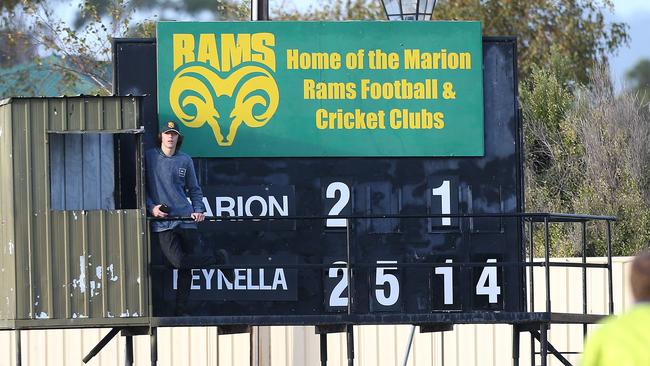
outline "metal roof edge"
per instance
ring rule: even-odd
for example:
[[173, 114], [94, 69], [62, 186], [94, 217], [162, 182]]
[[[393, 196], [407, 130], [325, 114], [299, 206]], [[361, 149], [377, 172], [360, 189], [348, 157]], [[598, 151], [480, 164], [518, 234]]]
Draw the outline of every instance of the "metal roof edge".
[[80, 95], [75, 95], [67, 96], [69, 95], [55, 96], [14, 96], [5, 98], [0, 100], [0, 106], [7, 104], [9, 104], [14, 100], [39, 99], [63, 99], [86, 98], [121, 98], [126, 97], [141, 98], [146, 97], [151, 95], [149, 94], [135, 95], [131, 94], [121, 95], [103, 95], [95, 94], [97, 95], [78, 94]]

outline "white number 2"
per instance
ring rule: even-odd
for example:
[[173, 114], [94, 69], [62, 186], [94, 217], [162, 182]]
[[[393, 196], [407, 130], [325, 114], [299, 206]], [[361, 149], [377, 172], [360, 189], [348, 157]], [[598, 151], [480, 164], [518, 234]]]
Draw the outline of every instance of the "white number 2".
[[[348, 273], [347, 268], [341, 267], [336, 267], [334, 268], [329, 268], [328, 275], [329, 278], [337, 278], [339, 272], [343, 273], [341, 279], [333, 289], [329, 299], [329, 307], [339, 307], [348, 305], [348, 296], [342, 296], [348, 285]], [[345, 265], [348, 264], [343, 261], [337, 261], [332, 264]]]
[[[487, 295], [488, 297], [489, 303], [497, 303], [498, 295], [502, 294], [501, 293], [501, 288], [497, 284], [497, 267], [493, 266], [485, 266], [480, 276], [476, 286], [476, 295]], [[496, 263], [496, 259], [487, 259], [487, 263]]]
[[[340, 196], [339, 199], [329, 212], [328, 215], [333, 216], [339, 215], [341, 212], [349, 202], [350, 198], [350, 189], [345, 183], [339, 182], [333, 182], [328, 185], [326, 192], [326, 198], [336, 198], [336, 192], [340, 192]], [[326, 227], [347, 227], [347, 220], [342, 218], [334, 218], [332, 219], [326, 219]]]

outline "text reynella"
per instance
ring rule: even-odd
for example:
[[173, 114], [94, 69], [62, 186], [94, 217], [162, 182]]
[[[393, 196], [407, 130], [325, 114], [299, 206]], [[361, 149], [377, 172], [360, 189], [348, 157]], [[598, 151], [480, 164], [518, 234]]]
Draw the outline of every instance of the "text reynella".
[[[265, 278], [265, 268], [259, 268], [255, 269], [249, 268], [234, 268], [234, 278], [232, 282], [227, 279], [222, 271], [226, 270], [211, 268], [213, 269], [191, 269], [190, 290], [234, 290], [261, 291], [288, 290], [287, 282], [284, 269], [275, 267], [272, 282]], [[172, 275], [172, 286], [173, 290], [178, 290], [178, 269], [174, 269]]]

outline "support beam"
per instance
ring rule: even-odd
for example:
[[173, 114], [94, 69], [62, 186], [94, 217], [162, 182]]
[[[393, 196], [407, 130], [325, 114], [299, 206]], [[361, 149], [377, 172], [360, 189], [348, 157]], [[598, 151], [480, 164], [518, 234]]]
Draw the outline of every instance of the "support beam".
[[134, 355], [133, 348], [133, 336], [129, 335], [125, 336], [125, 360], [124, 365], [127, 366], [133, 366], [133, 353]]
[[228, 335], [246, 333], [251, 333], [253, 328], [249, 325], [224, 325], [222, 326], [218, 326], [217, 329], [217, 334], [220, 335]]
[[407, 342], [407, 348], [406, 348], [404, 357], [402, 365], [405, 366], [407, 365], [413, 340], [416, 326], [412, 324], [408, 341]]
[[512, 347], [513, 347], [512, 353], [513, 359], [513, 366], [518, 366], [519, 364], [520, 352], [520, 331], [518, 330], [516, 325], [513, 325], [513, 343]]
[[88, 363], [91, 359], [99, 353], [110, 341], [114, 337], [123, 329], [121, 328], [114, 328], [98, 342], [96, 346], [91, 349], [91, 350], [82, 360], [84, 364]]
[[142, 327], [128, 327], [122, 328], [121, 332], [120, 333], [121, 336], [135, 336], [146, 335], [150, 335], [150, 327], [144, 327], [140, 326]]
[[[531, 331], [531, 336], [538, 340], [540, 342], [542, 350], [542, 364], [544, 364], [544, 357], [545, 359], [544, 349], [545, 349], [557, 358], [563, 365], [568, 366], [572, 366], [572, 364], [548, 341], [546, 333], [548, 328], [544, 327], [541, 334], [537, 331]], [[545, 341], [545, 345], [541, 343], [543, 339]]]
[[354, 340], [353, 325], [347, 325], [347, 350], [348, 362], [348, 366], [354, 366]]
[[327, 333], [321, 333], [320, 336], [320, 356], [321, 366], [327, 366]]
[[419, 323], [420, 333], [424, 333], [439, 332], [453, 331], [454, 325], [452, 324], [441, 323], [437, 324], [438, 323], [434, 324], [420, 324]]
[[21, 366], [22, 364], [21, 340], [21, 332], [18, 328], [14, 331], [15, 337], [15, 362], [16, 366]]
[[315, 328], [315, 333], [318, 334], [341, 333], [346, 332], [348, 327], [344, 324], [323, 324], [321, 325], [316, 325]]
[[530, 355], [530, 365], [532, 366], [536, 366], [535, 360], [536, 354], [536, 345], [534, 337], [531, 334], [530, 341], [530, 350], [531, 348]]
[[157, 359], [158, 361], [157, 352], [157, 329], [156, 327], [152, 327], [150, 333], [150, 354], [151, 366], [157, 366]]
[[541, 324], [540, 327], [540, 338], [539, 340], [540, 344], [541, 362], [541, 366], [547, 366], [548, 340], [548, 333], [546, 324]]

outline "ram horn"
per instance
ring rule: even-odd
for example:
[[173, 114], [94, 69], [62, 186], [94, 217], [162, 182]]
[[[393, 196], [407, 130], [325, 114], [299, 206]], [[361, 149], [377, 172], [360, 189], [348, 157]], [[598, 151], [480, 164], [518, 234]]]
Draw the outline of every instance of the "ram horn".
[[[232, 144], [238, 129], [242, 122], [252, 128], [256, 128], [264, 126], [273, 116], [277, 110], [279, 102], [279, 93], [277, 85], [273, 77], [269, 72], [262, 68], [257, 66], [245, 66], [235, 72], [232, 76], [237, 83], [236, 89], [235, 104], [230, 116], [233, 120], [226, 140]], [[255, 113], [255, 107], [259, 105], [265, 108], [259, 113]]]

